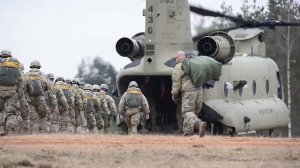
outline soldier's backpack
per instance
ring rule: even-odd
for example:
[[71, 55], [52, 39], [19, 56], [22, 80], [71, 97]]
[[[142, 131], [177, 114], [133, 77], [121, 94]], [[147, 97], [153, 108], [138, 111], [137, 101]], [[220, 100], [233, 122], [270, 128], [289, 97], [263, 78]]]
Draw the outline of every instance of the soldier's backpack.
[[193, 83], [196, 87], [202, 87], [206, 81], [213, 80], [218, 80], [221, 74], [222, 66], [222, 64], [218, 62], [214, 59], [210, 57], [206, 56], [194, 56], [193, 58], [187, 59], [183, 62], [183, 67], [185, 74], [186, 74], [190, 75]]
[[40, 76], [39, 72], [30, 72], [28, 77], [32, 84], [32, 90], [29, 91], [29, 95], [32, 96], [40, 96], [44, 94], [44, 90], [42, 82], [43, 82]]
[[71, 94], [70, 86], [69, 86], [66, 84], [62, 83], [60, 86], [64, 94], [64, 95], [69, 103], [70, 100]]
[[21, 74], [20, 73], [20, 64], [18, 60], [13, 58], [1, 58], [0, 61], [0, 85], [5, 86], [13, 86], [17, 85], [19, 79]]
[[127, 94], [125, 98], [127, 108], [128, 107], [139, 107], [141, 106], [142, 92], [138, 89], [128, 89], [127, 92]]

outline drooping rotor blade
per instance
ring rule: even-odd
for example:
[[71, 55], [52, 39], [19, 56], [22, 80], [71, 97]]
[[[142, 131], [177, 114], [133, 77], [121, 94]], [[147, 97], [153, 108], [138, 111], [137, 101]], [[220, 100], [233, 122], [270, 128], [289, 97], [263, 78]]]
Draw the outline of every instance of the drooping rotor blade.
[[220, 29], [214, 30], [216, 29], [208, 31], [204, 31], [204, 32], [197, 35], [193, 37], [193, 41], [196, 42], [194, 41], [198, 41], [202, 38], [209, 35], [210, 34], [217, 31], [227, 32], [234, 29], [241, 27], [239, 26], [234, 26], [232, 27]]
[[217, 17], [222, 17], [227, 18], [236, 23], [239, 23], [244, 22], [244, 19], [240, 17], [236, 17], [230, 16], [217, 12], [206, 9], [200, 8], [201, 7], [190, 6], [190, 11], [200, 15], [206, 16]]
[[276, 20], [261, 21], [249, 20], [250, 21], [246, 21], [238, 26], [243, 27], [267, 27], [271, 29], [273, 29], [278, 26], [300, 26], [300, 23], [296, 23], [286, 22], [279, 20], [280, 21]]

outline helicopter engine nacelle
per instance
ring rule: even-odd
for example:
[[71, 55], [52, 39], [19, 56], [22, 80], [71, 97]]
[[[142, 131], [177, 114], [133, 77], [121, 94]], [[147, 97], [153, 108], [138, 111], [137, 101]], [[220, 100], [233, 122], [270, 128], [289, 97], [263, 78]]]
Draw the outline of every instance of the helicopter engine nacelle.
[[131, 38], [132, 39], [124, 37], [118, 40], [116, 44], [116, 50], [120, 56], [127, 57], [132, 60], [133, 60], [138, 57], [144, 56], [144, 38], [145, 40], [144, 34], [139, 33]]
[[229, 62], [233, 57], [235, 52], [235, 45], [233, 40], [227, 33], [223, 32], [217, 32], [213, 33], [208, 36], [204, 37], [198, 42], [197, 46], [198, 52], [199, 50], [199, 55], [203, 55], [212, 57], [223, 64], [225, 64]]

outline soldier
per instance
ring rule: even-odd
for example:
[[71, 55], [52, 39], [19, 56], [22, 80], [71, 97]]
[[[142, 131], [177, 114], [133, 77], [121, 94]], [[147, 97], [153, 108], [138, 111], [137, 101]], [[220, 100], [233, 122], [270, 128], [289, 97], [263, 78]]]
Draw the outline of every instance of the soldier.
[[125, 120], [126, 123], [128, 127], [128, 133], [131, 134], [137, 134], [137, 128], [139, 124], [140, 120], [140, 112], [143, 111], [144, 113], [144, 117], [146, 120], [149, 119], [149, 114], [150, 112], [148, 103], [146, 98], [138, 87], [137, 83], [135, 81], [131, 81], [127, 90], [122, 96], [120, 102], [119, 106], [119, 110], [120, 118]]
[[[30, 65], [30, 70], [28, 74], [28, 77], [32, 84], [32, 90], [27, 91], [29, 94], [28, 101], [30, 109], [31, 121], [31, 131], [34, 133], [45, 133], [49, 131], [47, 128], [47, 117], [49, 117], [50, 110], [51, 112], [55, 112], [57, 104], [56, 98], [49, 84], [45, 78], [40, 70], [41, 66], [40, 62], [38, 61], [32, 61]], [[46, 103], [45, 95], [49, 95], [50, 109], [48, 107]]]
[[93, 91], [94, 95], [98, 98], [99, 106], [98, 110], [97, 108], [96, 111], [96, 116], [95, 114], [96, 119], [97, 127], [99, 131], [99, 133], [107, 133], [107, 125], [104, 125], [108, 123], [108, 118], [110, 115], [110, 111], [108, 107], [108, 105], [106, 99], [106, 93], [104, 91], [100, 90], [100, 86], [98, 85], [93, 85]]
[[27, 102], [28, 96], [28, 90], [32, 90], [32, 85], [30, 81], [26, 75], [24, 73], [24, 66], [21, 62], [20, 67], [21, 71], [24, 78], [24, 84], [21, 91], [20, 91], [18, 95], [19, 95], [20, 107], [20, 111], [22, 119], [21, 127], [20, 130], [20, 134], [30, 134], [30, 113], [28, 101]]
[[91, 84], [85, 84], [84, 89], [87, 100], [86, 113], [87, 123], [87, 127], [89, 131], [90, 132], [94, 133], [98, 133], [98, 130], [96, 126], [95, 112], [96, 111], [94, 110], [99, 108], [99, 104], [97, 96], [93, 94], [92, 90], [93, 88]]
[[172, 90], [171, 92], [173, 101], [178, 104], [179, 94], [180, 92], [181, 94], [182, 98], [182, 106], [181, 110], [183, 118], [183, 130], [184, 136], [191, 135], [192, 135], [194, 131], [194, 127], [198, 127], [199, 129], [199, 136], [202, 137], [205, 135], [206, 127], [206, 123], [201, 121], [197, 116], [201, 109], [202, 105], [202, 87], [198, 88], [196, 88], [192, 82], [191, 78], [189, 75], [185, 74], [183, 68], [182, 63], [186, 58], [185, 53], [182, 51], [178, 51], [176, 57], [176, 63], [177, 63], [172, 74]]
[[[87, 123], [86, 121], [85, 114], [83, 110], [84, 110], [84, 106], [83, 102], [84, 98], [85, 100], [87, 99], [82, 97], [83, 94], [85, 98], [84, 92], [82, 95], [81, 91], [82, 92], [80, 88], [79, 87], [79, 79], [75, 78], [72, 82], [72, 87], [71, 89], [74, 94], [75, 110], [75, 119], [76, 125], [75, 123], [76, 128], [75, 129], [75, 133], [85, 133], [85, 128]], [[86, 107], [86, 102], [85, 105]]]
[[56, 117], [59, 119], [59, 131], [61, 132], [65, 132], [67, 131], [67, 127], [69, 120], [69, 108], [67, 100], [62, 90], [60, 85], [64, 82], [64, 78], [62, 77], [57, 77], [54, 85], [54, 75], [52, 74], [49, 75], [52, 76], [48, 79], [51, 81], [51, 87], [55, 94], [57, 100], [58, 108], [58, 115], [60, 116]]
[[105, 93], [107, 103], [110, 113], [110, 115], [108, 115], [105, 117], [104, 118], [104, 130], [106, 133], [110, 133], [110, 129], [112, 120], [112, 117], [115, 117], [117, 114], [117, 110], [116, 105], [114, 100], [108, 93], [108, 85], [106, 84], [101, 84], [100, 86], [100, 90], [104, 91]]
[[67, 132], [72, 133], [74, 133], [75, 129], [75, 101], [74, 94], [71, 89], [72, 85], [72, 81], [70, 79], [66, 79], [64, 83], [61, 84], [61, 87], [66, 98], [68, 103], [69, 109], [69, 121], [67, 127]]
[[0, 54], [0, 77], [1, 75], [0, 82], [0, 135], [6, 135], [17, 134], [19, 130], [20, 126], [21, 119], [19, 109], [20, 111], [20, 106], [19, 101], [18, 94], [22, 89], [24, 85], [24, 78], [22, 77], [22, 73], [20, 69], [20, 65], [19, 61], [15, 58], [13, 58], [11, 52], [8, 50], [2, 50]]

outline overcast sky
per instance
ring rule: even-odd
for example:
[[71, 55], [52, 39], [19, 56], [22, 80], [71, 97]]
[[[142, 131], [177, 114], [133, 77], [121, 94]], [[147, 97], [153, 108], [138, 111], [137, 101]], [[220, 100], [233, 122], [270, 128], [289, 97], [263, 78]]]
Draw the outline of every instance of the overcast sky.
[[[118, 70], [126, 64], [130, 62], [127, 58], [121, 57], [115, 52], [115, 44], [120, 37], [130, 37], [139, 32], [144, 32], [144, 18], [142, 15], [142, 9], [145, 8], [145, 0], [0, 0], [0, 50], [5, 49], [9, 49], [25, 66], [25, 71], [28, 71], [29, 64], [33, 60], [39, 60], [42, 65], [42, 71], [46, 73], [52, 72], [57, 76], [63, 76], [69, 78], [73, 78], [77, 73], [78, 66], [82, 59], [86, 57], [91, 57], [100, 56], [106, 61], [111, 62], [115, 67]], [[192, 5], [201, 5], [210, 9], [219, 10], [220, 5], [224, 0], [188, 0]], [[232, 5], [235, 10], [239, 10], [243, 0], [225, 0], [227, 5]], [[265, 5], [266, 0], [259, 0], [260, 4]]]

